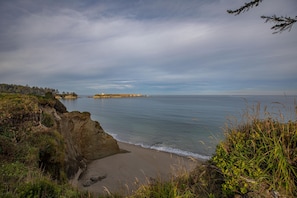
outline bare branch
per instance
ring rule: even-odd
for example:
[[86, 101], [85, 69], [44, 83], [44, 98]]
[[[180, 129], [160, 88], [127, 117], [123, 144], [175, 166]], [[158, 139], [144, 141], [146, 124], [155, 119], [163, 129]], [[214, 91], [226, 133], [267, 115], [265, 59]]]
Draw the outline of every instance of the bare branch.
[[255, 6], [257, 7], [259, 4], [260, 2], [261, 4], [262, 0], [255, 0], [248, 3], [244, 3], [246, 4], [238, 9], [234, 10], [228, 10], [226, 11], [230, 14], [240, 15], [239, 14], [247, 11], [251, 8]]
[[281, 16], [282, 17], [278, 17], [276, 15], [270, 16], [261, 16], [261, 18], [265, 19], [265, 22], [272, 22], [276, 24], [270, 28], [273, 30], [275, 30], [275, 32], [273, 32], [273, 34], [280, 33], [287, 30], [290, 31], [293, 25], [293, 24], [297, 22], [297, 16], [294, 18], [289, 17], [285, 17]]

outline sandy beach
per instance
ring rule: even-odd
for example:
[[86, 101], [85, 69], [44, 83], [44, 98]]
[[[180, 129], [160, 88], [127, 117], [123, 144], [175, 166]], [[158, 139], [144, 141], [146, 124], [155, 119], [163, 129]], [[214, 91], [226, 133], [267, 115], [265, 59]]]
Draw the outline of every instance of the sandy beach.
[[93, 161], [88, 165], [88, 169], [84, 172], [78, 181], [77, 186], [79, 189], [88, 191], [97, 194], [105, 194], [109, 192], [114, 193], [118, 193], [125, 195], [133, 193], [140, 185], [145, 184], [151, 181], [151, 179], [158, 179], [167, 180], [173, 177], [174, 175], [183, 173], [194, 168], [198, 162], [192, 159], [164, 152], [144, 148], [126, 143], [118, 142], [121, 149], [127, 151], [119, 154], [114, 155], [101, 159]]

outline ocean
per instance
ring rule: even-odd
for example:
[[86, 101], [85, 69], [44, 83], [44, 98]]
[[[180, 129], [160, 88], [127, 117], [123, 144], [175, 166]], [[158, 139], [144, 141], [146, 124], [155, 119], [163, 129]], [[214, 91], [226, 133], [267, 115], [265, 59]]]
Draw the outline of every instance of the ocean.
[[296, 115], [294, 110], [297, 96], [199, 96], [195, 95], [187, 96], [156, 96], [126, 98], [95, 99], [86, 97], [81, 97], [75, 100], [60, 100], [66, 106], [68, 111], [86, 111], [91, 113], [91, 118], [99, 122], [105, 131], [119, 141], [141, 146], [145, 148], [149, 148], [172, 153], [184, 156], [189, 156], [200, 159], [209, 159], [213, 154], [218, 143], [223, 140], [226, 123], [231, 123], [235, 124], [240, 123], [247, 109], [255, 109], [259, 103], [262, 110], [262, 116], [266, 107], [272, 116], [279, 116], [281, 111], [285, 116], [284, 120], [296, 120]]

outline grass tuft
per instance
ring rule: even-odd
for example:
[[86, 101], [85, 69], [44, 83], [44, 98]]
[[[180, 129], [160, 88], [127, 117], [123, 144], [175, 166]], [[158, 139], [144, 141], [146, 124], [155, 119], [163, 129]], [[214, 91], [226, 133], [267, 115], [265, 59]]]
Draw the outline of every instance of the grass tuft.
[[282, 113], [278, 115], [269, 113], [265, 107], [263, 112], [258, 104], [256, 108], [252, 109], [252, 114], [246, 112], [244, 121], [241, 125], [226, 127], [226, 139], [217, 146], [216, 153], [212, 159], [212, 161], [220, 170], [224, 176], [225, 181], [222, 185], [224, 194], [228, 196], [238, 194], [244, 195], [248, 197], [263, 196], [271, 196], [276, 193], [289, 197], [297, 196], [297, 148], [297, 121], [284, 121], [284, 117]]

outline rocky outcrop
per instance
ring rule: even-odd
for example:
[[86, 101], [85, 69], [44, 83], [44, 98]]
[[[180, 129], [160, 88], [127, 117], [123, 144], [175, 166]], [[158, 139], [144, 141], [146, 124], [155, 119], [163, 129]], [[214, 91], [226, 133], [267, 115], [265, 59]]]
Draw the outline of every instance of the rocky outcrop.
[[119, 148], [116, 141], [113, 137], [106, 133], [104, 131], [98, 122], [90, 119], [90, 113], [86, 112], [81, 113], [76, 111], [72, 112], [64, 113], [61, 117], [59, 130], [64, 137], [69, 139], [69, 149], [70, 153], [73, 149], [70, 147], [77, 147], [77, 152], [82, 154], [82, 156], [88, 160], [92, 160], [108, 156], [119, 152]]
[[89, 161], [101, 158], [121, 152], [116, 140], [110, 135], [106, 133], [100, 125], [99, 122], [91, 120], [90, 113], [86, 112], [81, 113], [77, 111], [71, 112], [62, 113], [58, 113], [53, 109], [48, 108], [43, 110], [52, 115], [55, 120], [55, 127], [58, 131], [63, 137], [65, 144], [65, 171], [68, 178], [73, 178], [79, 172], [83, 172], [86, 168], [88, 160]]
[[64, 138], [66, 145], [66, 167], [67, 176], [71, 178], [81, 169], [86, 169], [86, 162], [119, 153], [120, 149], [115, 139], [104, 131], [98, 122], [90, 119], [90, 113], [86, 112], [79, 112], [75, 111], [66, 113], [60, 115], [60, 119], [57, 119], [58, 125], [58, 130]]

